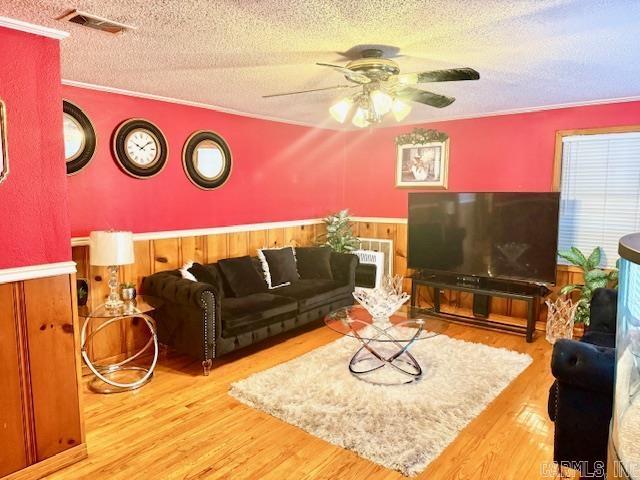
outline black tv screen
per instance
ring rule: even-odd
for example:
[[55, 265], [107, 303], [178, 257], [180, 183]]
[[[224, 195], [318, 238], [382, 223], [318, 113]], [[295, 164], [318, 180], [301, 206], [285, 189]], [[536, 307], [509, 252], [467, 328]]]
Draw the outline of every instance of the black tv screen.
[[429, 272], [517, 280], [529, 282], [555, 283], [558, 229], [559, 193], [409, 193], [408, 233], [408, 267], [416, 269], [422, 269]]

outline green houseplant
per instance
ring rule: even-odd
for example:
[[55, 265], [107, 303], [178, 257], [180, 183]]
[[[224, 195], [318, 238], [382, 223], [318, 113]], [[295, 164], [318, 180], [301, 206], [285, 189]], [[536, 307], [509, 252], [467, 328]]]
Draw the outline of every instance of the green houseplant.
[[327, 245], [337, 252], [342, 253], [347, 253], [359, 248], [360, 242], [358, 238], [352, 233], [352, 226], [347, 209], [326, 216], [323, 220], [326, 226], [326, 232], [318, 236], [318, 243]]
[[568, 295], [575, 291], [581, 292], [577, 305], [574, 319], [575, 323], [583, 323], [589, 326], [590, 308], [590, 304], [593, 293], [595, 289], [608, 287], [617, 288], [618, 271], [616, 261], [616, 268], [609, 271], [606, 271], [600, 268], [602, 253], [602, 248], [596, 247], [587, 258], [577, 247], [572, 247], [568, 250], [563, 252], [559, 252], [558, 256], [566, 260], [572, 265], [576, 266], [582, 270], [584, 277], [584, 284], [568, 284], [561, 288], [560, 295]]

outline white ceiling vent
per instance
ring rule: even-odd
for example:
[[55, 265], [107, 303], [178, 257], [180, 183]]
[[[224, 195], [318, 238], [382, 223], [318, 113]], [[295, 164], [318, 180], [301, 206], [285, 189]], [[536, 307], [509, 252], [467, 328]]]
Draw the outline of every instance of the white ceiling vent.
[[129, 30], [136, 29], [137, 27], [125, 24], [84, 12], [76, 10], [70, 12], [59, 18], [59, 20], [64, 20], [90, 28], [113, 34], [118, 34]]

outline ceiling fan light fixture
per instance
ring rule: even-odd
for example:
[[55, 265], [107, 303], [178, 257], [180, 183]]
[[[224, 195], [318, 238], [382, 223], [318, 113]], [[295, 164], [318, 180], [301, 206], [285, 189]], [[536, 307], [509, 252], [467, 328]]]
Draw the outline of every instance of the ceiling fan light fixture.
[[391, 110], [394, 116], [395, 120], [399, 122], [403, 120], [408, 116], [412, 109], [410, 104], [398, 98], [394, 98]]
[[367, 108], [359, 106], [356, 111], [351, 122], [356, 126], [360, 128], [366, 128], [370, 123], [368, 120], [369, 113]]
[[334, 104], [328, 109], [331, 115], [337, 122], [341, 123], [345, 122], [352, 108], [353, 104], [353, 99], [350, 97], [345, 97]]
[[373, 105], [373, 108], [378, 116], [382, 116], [388, 113], [392, 108], [393, 98], [387, 93], [381, 90], [375, 90], [370, 93], [370, 97]]

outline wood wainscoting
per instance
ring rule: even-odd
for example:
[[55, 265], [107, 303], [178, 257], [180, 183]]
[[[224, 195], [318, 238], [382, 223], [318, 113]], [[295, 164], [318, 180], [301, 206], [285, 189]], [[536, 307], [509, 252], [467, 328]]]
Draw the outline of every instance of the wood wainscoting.
[[2, 382], [0, 393], [0, 479], [38, 478], [86, 457], [86, 447], [81, 405], [80, 380], [79, 332], [77, 319], [75, 273], [0, 284], [0, 378]]
[[[223, 258], [251, 255], [255, 256], [257, 249], [265, 247], [277, 247], [289, 245], [302, 246], [314, 244], [318, 236], [326, 231], [323, 223], [319, 220], [314, 223], [307, 221], [297, 225], [221, 233], [192, 236], [178, 236], [170, 238], [163, 231], [162, 238], [138, 240], [134, 241], [135, 263], [120, 269], [120, 281], [133, 283], [140, 287], [143, 278], [155, 272], [180, 268], [185, 262], [212, 263]], [[87, 348], [91, 359], [102, 362], [115, 361], [135, 352], [148, 341], [148, 331], [142, 323], [131, 322], [117, 323], [104, 328]], [[72, 248], [72, 256], [77, 265], [78, 278], [85, 278], [89, 285], [89, 305], [94, 308], [103, 303], [108, 295], [108, 277], [106, 267], [89, 266], [89, 247], [85, 245], [77, 245]], [[93, 321], [94, 328], [101, 324], [97, 321]], [[85, 366], [84, 374], [89, 373]]]
[[[244, 231], [239, 227], [230, 227], [229, 232], [197, 235], [185, 235], [175, 231], [176, 237], [171, 237], [171, 232], [160, 232], [154, 240], [154, 234], [143, 234], [143, 238], [135, 241], [135, 264], [120, 269], [120, 281], [134, 283], [139, 287], [143, 278], [155, 272], [179, 268], [186, 262], [191, 260], [202, 263], [211, 263], [223, 258], [256, 254], [256, 250], [265, 246], [276, 247], [289, 245], [300, 246], [313, 244], [319, 235], [327, 231], [321, 220], [308, 221], [291, 222], [285, 227], [257, 228], [249, 225]], [[113, 324], [102, 330], [87, 351], [95, 361], [116, 361], [134, 352], [146, 343], [149, 334], [143, 324], [134, 322], [128, 325]], [[407, 267], [407, 225], [404, 219], [361, 220], [356, 217], [353, 222], [354, 233], [361, 238], [392, 239], [394, 248], [394, 273], [405, 276], [405, 291], [410, 292], [410, 271]], [[73, 260], [77, 263], [78, 277], [86, 279], [89, 285], [89, 305], [95, 307], [104, 302], [108, 294], [107, 268], [89, 266], [89, 249], [87, 245], [75, 245], [72, 249]], [[520, 301], [492, 298], [490, 319], [501, 322], [526, 324], [526, 303]], [[473, 296], [469, 293], [450, 291], [441, 291], [441, 310], [464, 315], [471, 314]], [[557, 284], [564, 285], [570, 282], [580, 282], [580, 272], [569, 267], [559, 266]], [[420, 305], [432, 304], [432, 291], [422, 286], [419, 291]], [[546, 318], [546, 307], [542, 306], [536, 329], [544, 330]]]
[[[395, 252], [394, 259], [394, 274], [405, 276], [405, 291], [411, 293], [409, 276], [413, 273], [407, 266], [407, 224], [405, 219], [388, 219], [384, 221], [354, 221], [354, 231], [357, 236], [364, 238], [378, 238], [392, 240]], [[526, 325], [527, 306], [525, 301], [496, 298], [492, 298], [489, 319], [498, 322], [512, 324]], [[472, 316], [473, 294], [469, 293], [450, 290], [442, 290], [440, 299], [442, 311], [468, 316]], [[581, 283], [583, 280], [581, 271], [576, 268], [558, 264], [556, 283], [557, 287], [552, 288], [551, 298], [556, 298], [557, 291], [563, 286], [569, 283]], [[418, 304], [424, 306], [433, 306], [433, 290], [426, 287], [419, 287], [418, 294]], [[542, 305], [536, 326], [536, 330], [545, 330], [547, 311], [546, 305]]]

